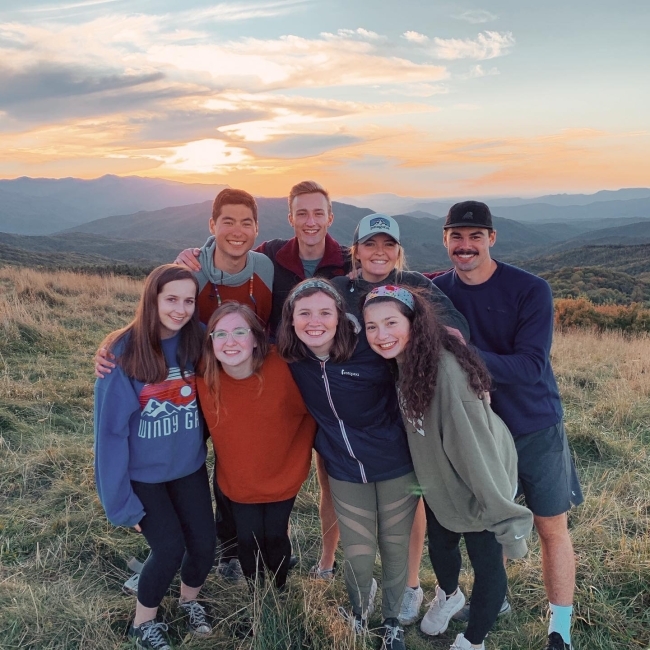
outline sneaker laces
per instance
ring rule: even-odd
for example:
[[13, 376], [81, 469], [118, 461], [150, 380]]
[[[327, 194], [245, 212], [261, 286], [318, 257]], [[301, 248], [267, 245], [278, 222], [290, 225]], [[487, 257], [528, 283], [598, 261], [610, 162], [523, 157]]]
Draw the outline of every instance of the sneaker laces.
[[354, 613], [348, 612], [343, 606], [339, 606], [337, 611], [340, 616], [354, 629], [355, 634], [360, 635], [367, 633], [367, 627], [364, 623], [364, 621], [361, 617], [357, 617]]
[[186, 602], [180, 604], [181, 608], [188, 613], [190, 624], [193, 628], [198, 628], [204, 625], [209, 627], [204, 607], [195, 600]]
[[404, 632], [403, 628], [398, 625], [394, 626], [386, 623], [384, 625], [385, 629], [384, 640], [391, 643], [394, 641], [399, 639], [400, 632]]
[[139, 627], [142, 631], [142, 639], [149, 641], [154, 648], [162, 648], [169, 647], [167, 642], [162, 633], [168, 631], [168, 625], [161, 622], [153, 622], [149, 624], [144, 623]]

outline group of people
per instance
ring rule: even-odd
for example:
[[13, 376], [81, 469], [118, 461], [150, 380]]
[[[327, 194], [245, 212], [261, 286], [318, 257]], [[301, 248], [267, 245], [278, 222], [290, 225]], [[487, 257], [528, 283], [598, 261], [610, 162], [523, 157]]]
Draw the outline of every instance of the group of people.
[[[292, 559], [288, 518], [311, 465], [313, 447], [321, 494], [322, 553], [309, 576], [328, 581], [338, 572], [334, 554], [340, 539], [350, 607], [340, 609], [357, 635], [366, 633], [378, 586], [372, 575], [377, 549], [381, 556], [383, 649], [404, 650], [404, 626], [417, 622], [424, 595], [418, 577], [425, 536], [438, 587], [420, 626], [424, 634], [441, 635], [454, 617], [468, 622], [451, 649], [485, 648], [484, 640], [499, 614], [509, 611], [505, 558], [522, 558], [533, 523], [541, 541], [543, 578], [551, 612], [546, 650], [569, 650], [575, 566], [566, 513], [583, 499], [562, 423], [562, 407], [549, 359], [553, 325], [553, 303], [546, 281], [490, 257], [496, 235], [489, 207], [471, 200], [451, 206], [442, 233], [454, 269], [430, 277], [406, 270], [397, 220], [375, 213], [361, 219], [349, 250], [326, 233], [334, 218], [328, 192], [312, 180], [294, 185], [289, 195], [289, 221], [296, 235], [288, 240], [271, 240], [252, 250], [258, 230], [256, 200], [243, 190], [225, 189], [216, 197], [209, 225], [211, 236], [202, 248], [183, 251], [173, 264], [161, 266], [148, 276], [133, 323], [107, 337], [97, 355], [95, 400], [95, 471], [99, 496], [111, 523], [141, 531], [152, 549], [139, 578], [135, 616], [129, 633], [139, 647], [167, 650], [166, 625], [156, 619], [157, 609], [180, 567], [180, 605], [192, 633], [206, 636], [213, 629], [198, 594], [212, 567], [218, 542], [218, 573], [233, 578], [240, 570], [252, 588], [269, 576], [283, 590]], [[475, 576], [469, 604], [459, 585], [462, 536]], [[205, 459], [208, 434], [216, 451], [213, 488], [217, 512], [214, 516]]]

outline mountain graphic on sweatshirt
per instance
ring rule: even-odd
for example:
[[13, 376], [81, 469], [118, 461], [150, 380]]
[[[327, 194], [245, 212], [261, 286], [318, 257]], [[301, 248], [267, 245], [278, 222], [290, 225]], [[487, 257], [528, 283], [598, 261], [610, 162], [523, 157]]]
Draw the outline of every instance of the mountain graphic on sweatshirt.
[[148, 439], [171, 435], [182, 429], [189, 431], [199, 426], [196, 392], [196, 383], [194, 373], [185, 372], [185, 378], [181, 375], [179, 367], [171, 367], [166, 381], [156, 384], [145, 384], [139, 396], [141, 411], [140, 423], [138, 437]]

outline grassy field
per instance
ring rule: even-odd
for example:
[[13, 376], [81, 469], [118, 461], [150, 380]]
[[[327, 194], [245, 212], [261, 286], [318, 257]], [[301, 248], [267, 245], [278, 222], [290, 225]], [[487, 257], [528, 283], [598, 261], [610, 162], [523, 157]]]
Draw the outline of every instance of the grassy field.
[[[92, 466], [92, 352], [104, 335], [130, 319], [139, 297], [139, 283], [125, 277], [85, 276], [0, 267], [0, 648], [77, 649], [93, 650], [129, 647], [125, 635], [135, 601], [121, 592], [127, 558], [146, 555], [145, 544], [138, 534], [108, 525], [95, 494]], [[650, 338], [567, 330], [556, 334], [553, 361], [567, 411], [566, 424], [585, 492], [585, 504], [570, 514], [578, 565], [574, 643], [579, 650], [646, 649], [650, 644]], [[228, 586], [211, 574], [204, 591], [217, 623], [214, 636], [204, 642], [182, 638], [175, 604], [177, 584], [162, 605], [176, 647], [223, 649], [344, 649], [356, 647], [335, 609], [347, 603], [342, 579], [328, 585], [310, 582], [305, 574], [318, 555], [317, 484], [312, 476], [300, 494], [292, 519], [293, 544], [301, 562], [290, 578], [289, 592], [280, 602], [272, 592], [258, 594], [252, 603], [245, 588]], [[541, 582], [539, 546], [534, 535], [527, 558], [508, 565], [510, 597], [515, 613], [499, 623], [486, 642], [489, 649], [541, 650], [545, 643], [547, 619], [545, 597]], [[440, 640], [423, 637], [416, 625], [407, 630], [409, 650], [446, 650], [463, 626], [454, 623]], [[236, 635], [238, 623], [250, 616], [258, 634], [242, 641]], [[427, 559], [421, 573], [427, 598], [433, 595], [435, 581]], [[363, 648], [380, 647], [379, 637], [373, 637]], [[463, 573], [463, 587], [469, 590], [470, 575]], [[370, 622], [380, 625], [377, 614]]]

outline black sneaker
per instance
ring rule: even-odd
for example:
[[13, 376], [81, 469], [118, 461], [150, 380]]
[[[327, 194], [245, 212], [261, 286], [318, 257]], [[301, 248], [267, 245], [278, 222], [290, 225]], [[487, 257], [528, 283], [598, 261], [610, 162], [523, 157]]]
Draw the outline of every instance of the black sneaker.
[[298, 557], [292, 554], [290, 557], [288, 565], [288, 569], [291, 570], [298, 565]]
[[185, 602], [179, 602], [179, 607], [188, 617], [187, 627], [189, 632], [198, 636], [209, 636], [212, 632], [212, 627], [207, 619], [204, 607], [195, 600], [191, 601]]
[[384, 632], [382, 650], [406, 650], [404, 639], [404, 630], [399, 625], [398, 618], [388, 618], [383, 621]]
[[167, 624], [152, 620], [143, 623], [137, 627], [131, 625], [128, 636], [135, 641], [137, 647], [152, 650], [172, 650], [163, 633], [168, 630]]
[[572, 645], [564, 642], [563, 638], [560, 634], [556, 632], [552, 632], [548, 637], [548, 642], [544, 649], [545, 650], [572, 650]]

